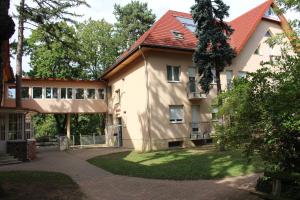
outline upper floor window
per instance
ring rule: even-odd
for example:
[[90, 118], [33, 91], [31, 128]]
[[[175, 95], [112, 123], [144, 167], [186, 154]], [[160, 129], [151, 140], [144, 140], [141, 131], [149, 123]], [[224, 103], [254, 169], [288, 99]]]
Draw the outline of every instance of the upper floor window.
[[73, 95], [73, 89], [71, 88], [67, 88], [67, 97], [68, 99], [72, 99]]
[[212, 84], [216, 84], [216, 70], [214, 69], [211, 70], [213, 79], [212, 81]]
[[116, 95], [116, 103], [119, 104], [121, 100], [121, 96], [120, 89], [119, 89], [115, 91]]
[[24, 99], [29, 99], [29, 87], [22, 87], [21, 90], [21, 98]]
[[66, 99], [66, 93], [67, 95], [66, 88], [61, 88], [60, 91], [60, 98], [62, 99]]
[[33, 98], [36, 99], [42, 99], [43, 95], [43, 91], [42, 87], [33, 87]]
[[47, 86], [46, 91], [46, 97], [47, 99], [51, 99], [52, 89], [53, 88], [48, 88]]
[[84, 89], [82, 88], [77, 88], [76, 91], [75, 95], [76, 99], [84, 99]]
[[260, 49], [260, 44], [255, 51], [254, 54], [259, 55], [261, 54]]
[[58, 88], [52, 88], [52, 97], [53, 99], [57, 99], [58, 97]]
[[212, 107], [212, 121], [217, 121], [218, 119], [218, 115], [217, 117], [218, 111], [218, 107], [214, 107], [213, 109]]
[[245, 78], [247, 76], [247, 72], [243, 71], [239, 71], [238, 74], [238, 78]]
[[104, 89], [98, 89], [98, 98], [100, 99], [104, 99], [105, 97], [105, 93]]
[[270, 7], [264, 15], [264, 17], [265, 17], [278, 21], [280, 21], [279, 17], [277, 16], [272, 7]]
[[87, 98], [90, 99], [95, 99], [96, 95], [95, 97], [95, 89], [87, 89]]
[[169, 107], [169, 119], [171, 123], [179, 123], [183, 122], [184, 117], [183, 106], [181, 105], [172, 105], [170, 106]]
[[180, 80], [180, 66], [172, 66], [168, 65], [167, 68], [167, 80], [170, 82], [179, 82]]
[[13, 86], [12, 86], [8, 88], [8, 98], [11, 99], [15, 99], [16, 97], [16, 88]]
[[228, 91], [229, 90], [232, 88], [232, 84], [233, 72], [232, 70], [227, 70], [226, 73], [227, 87]]

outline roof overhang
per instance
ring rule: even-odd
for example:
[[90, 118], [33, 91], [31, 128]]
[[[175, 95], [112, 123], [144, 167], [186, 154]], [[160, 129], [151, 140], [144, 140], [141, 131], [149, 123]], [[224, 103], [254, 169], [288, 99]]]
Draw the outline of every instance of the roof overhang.
[[25, 108], [21, 108], [7, 107], [1, 107], [0, 109], [0, 113], [8, 113], [19, 114], [34, 113], [38, 113], [38, 111], [30, 109]]

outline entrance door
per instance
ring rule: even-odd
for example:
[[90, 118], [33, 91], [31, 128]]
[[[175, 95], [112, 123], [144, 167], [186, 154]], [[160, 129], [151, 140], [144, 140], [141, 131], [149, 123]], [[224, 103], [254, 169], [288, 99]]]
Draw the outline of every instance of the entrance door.
[[118, 139], [118, 146], [121, 147], [123, 146], [122, 135], [122, 118], [120, 117], [118, 118], [117, 119], [117, 125]]
[[7, 115], [4, 114], [0, 114], [0, 154], [2, 153], [6, 153], [6, 120], [7, 122], [6, 117]]
[[200, 126], [199, 122], [200, 106], [201, 105], [192, 105], [192, 131], [193, 134], [198, 134], [200, 130], [199, 127], [200, 129], [199, 124]]

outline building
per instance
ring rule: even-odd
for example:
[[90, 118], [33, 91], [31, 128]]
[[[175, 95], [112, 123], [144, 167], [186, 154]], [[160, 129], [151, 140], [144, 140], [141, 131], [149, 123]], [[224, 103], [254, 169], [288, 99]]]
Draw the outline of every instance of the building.
[[[70, 113], [107, 113], [106, 142], [109, 146], [122, 146], [140, 151], [145, 151], [161, 149], [177, 146], [189, 147], [198, 145], [210, 140], [213, 136], [213, 126], [216, 110], [213, 105], [213, 100], [216, 96], [216, 84], [212, 84], [210, 93], [206, 95], [202, 92], [198, 82], [199, 78], [197, 71], [192, 62], [192, 57], [197, 41], [193, 33], [195, 26], [190, 14], [173, 11], [169, 11], [160, 18], [144, 35], [140, 37], [132, 47], [118, 58], [114, 65], [107, 69], [103, 75], [101, 81], [83, 81], [51, 79], [43, 80], [23, 78], [22, 89], [22, 108], [43, 113], [63, 113], [68, 115], [67, 125], [68, 129], [68, 137], [70, 137]], [[235, 31], [231, 38], [230, 43], [237, 53], [237, 57], [233, 61], [232, 65], [226, 68], [221, 75], [222, 90], [228, 89], [233, 78], [242, 77], [249, 72], [253, 72], [260, 68], [261, 61], [268, 61], [274, 57], [281, 55], [280, 46], [270, 47], [264, 42], [272, 35], [292, 31], [283, 15], [277, 16], [272, 9], [275, 5], [269, 0], [230, 22], [229, 23]], [[14, 83], [6, 82], [5, 87], [6, 95], [3, 102], [5, 107], [14, 108]]]

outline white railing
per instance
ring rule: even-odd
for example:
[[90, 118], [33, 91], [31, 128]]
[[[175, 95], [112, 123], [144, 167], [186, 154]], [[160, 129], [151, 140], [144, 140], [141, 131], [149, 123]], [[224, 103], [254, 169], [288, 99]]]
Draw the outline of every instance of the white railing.
[[71, 139], [71, 143], [73, 146], [82, 145], [90, 145], [105, 144], [106, 142], [106, 140], [105, 135], [102, 135], [94, 133], [91, 135], [72, 135]]
[[190, 136], [191, 140], [196, 140], [209, 139], [211, 138], [212, 128], [212, 124], [209, 122], [194, 122], [190, 123]]
[[189, 81], [187, 85], [187, 93], [188, 97], [190, 100], [195, 99], [203, 99], [207, 98], [207, 96], [204, 91], [200, 88], [199, 83], [198, 83], [195, 81]]

